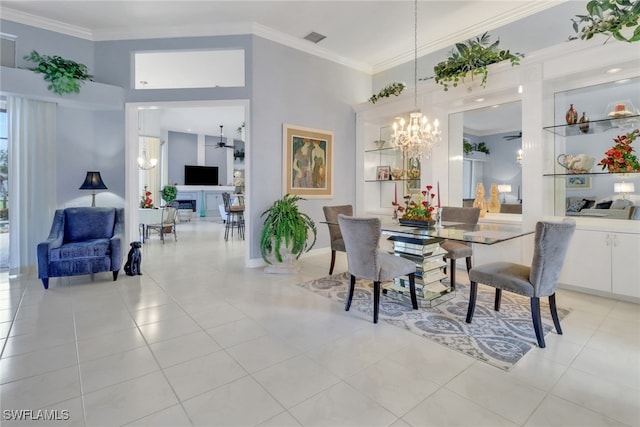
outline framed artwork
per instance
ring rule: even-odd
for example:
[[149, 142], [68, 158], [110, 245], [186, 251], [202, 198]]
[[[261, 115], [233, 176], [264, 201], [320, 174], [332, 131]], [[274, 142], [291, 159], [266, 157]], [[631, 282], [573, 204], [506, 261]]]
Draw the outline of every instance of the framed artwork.
[[566, 188], [571, 189], [591, 189], [591, 179], [592, 178], [580, 175], [576, 175], [578, 176], [567, 177]]
[[376, 173], [376, 179], [379, 180], [385, 180], [385, 181], [390, 179], [390, 173], [391, 169], [390, 166], [377, 166]]
[[329, 199], [333, 197], [333, 132], [283, 124], [283, 181], [284, 185], [283, 192], [287, 194], [297, 195], [307, 198], [324, 198]]

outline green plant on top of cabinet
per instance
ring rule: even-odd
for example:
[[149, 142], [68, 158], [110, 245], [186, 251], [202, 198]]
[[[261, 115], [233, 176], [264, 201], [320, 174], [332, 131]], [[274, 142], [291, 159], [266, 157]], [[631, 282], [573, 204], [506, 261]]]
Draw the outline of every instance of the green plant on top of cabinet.
[[24, 60], [37, 63], [37, 67], [29, 69], [35, 72], [44, 74], [44, 80], [50, 83], [47, 88], [57, 94], [75, 93], [79, 93], [80, 89], [80, 83], [86, 80], [90, 80], [94, 77], [88, 73], [88, 69], [86, 65], [77, 63], [73, 61], [65, 59], [59, 56], [40, 55], [34, 50], [28, 55], [24, 56]]
[[584, 40], [588, 40], [597, 34], [603, 34], [608, 36], [605, 43], [612, 37], [620, 41], [633, 42], [640, 41], [640, 1], [636, 0], [592, 0], [586, 4], [587, 15], [576, 15], [576, 18], [571, 19], [574, 31], [579, 34], [579, 37]]

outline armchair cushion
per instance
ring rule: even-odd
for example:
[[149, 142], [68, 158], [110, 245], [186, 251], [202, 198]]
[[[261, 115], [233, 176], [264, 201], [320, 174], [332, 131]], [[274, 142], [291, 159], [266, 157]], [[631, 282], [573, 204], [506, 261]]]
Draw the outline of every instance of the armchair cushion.
[[94, 210], [87, 210], [84, 208], [66, 208], [65, 213], [64, 232], [65, 242], [72, 242], [85, 241], [95, 239], [108, 238], [112, 237], [114, 228], [116, 209], [107, 209], [97, 208]]

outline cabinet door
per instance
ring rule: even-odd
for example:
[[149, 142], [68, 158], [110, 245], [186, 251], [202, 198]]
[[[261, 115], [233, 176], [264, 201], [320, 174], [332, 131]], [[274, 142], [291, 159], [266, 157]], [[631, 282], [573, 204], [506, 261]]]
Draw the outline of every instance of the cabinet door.
[[610, 233], [580, 230], [576, 230], [570, 243], [562, 272], [560, 278], [560, 282], [569, 285], [607, 292], [612, 292], [611, 281], [611, 248], [610, 241], [612, 238]]
[[640, 297], [640, 235], [620, 233], [613, 235], [612, 270], [612, 289], [615, 294]]

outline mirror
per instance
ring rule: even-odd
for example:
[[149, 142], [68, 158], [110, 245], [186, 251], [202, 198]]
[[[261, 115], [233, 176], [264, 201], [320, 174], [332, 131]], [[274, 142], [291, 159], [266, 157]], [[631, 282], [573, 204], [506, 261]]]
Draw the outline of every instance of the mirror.
[[450, 123], [462, 123], [463, 129], [463, 138], [460, 142], [463, 146], [463, 167], [462, 186], [463, 206], [472, 206], [475, 196], [477, 183], [483, 183], [488, 198], [492, 184], [497, 184], [500, 191], [499, 198], [502, 205], [501, 213], [521, 213], [522, 187], [521, 153], [522, 135], [521, 101], [517, 101], [453, 114], [457, 120], [450, 120]]

